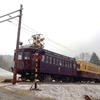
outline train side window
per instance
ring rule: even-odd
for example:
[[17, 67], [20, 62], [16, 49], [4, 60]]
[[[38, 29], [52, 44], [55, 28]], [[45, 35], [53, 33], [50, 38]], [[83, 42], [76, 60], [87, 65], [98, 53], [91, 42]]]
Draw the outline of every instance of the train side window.
[[56, 65], [58, 65], [59, 60], [56, 58]]
[[42, 60], [40, 60], [44, 62], [45, 56], [46, 55], [42, 55]]
[[49, 60], [51, 61], [49, 61], [51, 65], [52, 63], [52, 58], [51, 56]]
[[72, 68], [72, 62], [70, 62], [70, 66], [68, 67]]
[[56, 61], [54, 57], [53, 59], [53, 63], [54, 65]]
[[67, 63], [68, 64], [66, 60], [65, 62], [65, 67], [67, 67]]
[[86, 64], [85, 66], [85, 71], [86, 69]]
[[61, 66], [62, 65], [61, 58], [59, 61], [59, 65]]
[[68, 63], [68, 67], [70, 67], [70, 62], [66, 62]]
[[76, 65], [77, 64], [73, 63], [73, 67], [75, 70], [76, 66]]
[[48, 57], [47, 55], [45, 60], [47, 64], [49, 61], [49, 56]]
[[18, 52], [18, 60], [22, 60], [23, 54], [23, 52]]
[[24, 52], [24, 59], [30, 59], [30, 53], [28, 52]]
[[64, 60], [62, 60], [62, 66], [64, 66]]

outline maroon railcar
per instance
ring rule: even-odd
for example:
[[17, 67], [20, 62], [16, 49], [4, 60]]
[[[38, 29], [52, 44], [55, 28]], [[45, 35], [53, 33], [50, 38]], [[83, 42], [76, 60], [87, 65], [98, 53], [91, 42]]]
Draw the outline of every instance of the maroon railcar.
[[74, 58], [68, 57], [63, 55], [57, 54], [57, 53], [46, 50], [45, 51], [45, 55], [42, 55], [42, 59], [40, 63], [40, 67], [39, 70], [42, 75], [42, 73], [44, 74], [45, 72], [45, 75], [50, 75], [50, 76], [52, 80], [61, 81], [73, 81], [75, 80], [77, 68], [76, 67], [76, 62]]
[[[38, 74], [38, 78], [41, 82], [42, 81], [48, 76], [49, 76], [51, 80], [62, 81], [75, 81], [77, 72], [76, 60], [73, 58], [69, 57], [59, 54], [56, 53], [48, 50], [43, 49], [45, 53], [45, 54], [42, 55], [41, 52], [39, 55], [41, 59], [42, 57], [41, 61], [39, 58]], [[21, 75], [21, 79], [25, 81], [25, 80], [30, 79], [28, 80], [32, 81], [34, 80], [35, 66], [36, 65], [35, 60], [35, 53], [36, 49], [30, 46], [22, 46], [19, 50], [18, 56], [18, 60], [17, 73]]]

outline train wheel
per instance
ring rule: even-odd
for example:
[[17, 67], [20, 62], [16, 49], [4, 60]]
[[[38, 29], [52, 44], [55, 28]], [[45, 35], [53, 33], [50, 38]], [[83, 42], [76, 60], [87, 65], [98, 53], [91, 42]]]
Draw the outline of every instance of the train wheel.
[[39, 81], [42, 82], [44, 81], [44, 76], [42, 75], [38, 77]]
[[32, 83], [34, 81], [34, 77], [31, 76], [29, 79]]
[[70, 77], [67, 77], [66, 80], [66, 82], [70, 82]]
[[21, 77], [21, 78], [22, 81], [26, 81], [28, 79], [25, 77]]
[[33, 79], [28, 79], [32, 82], [35, 80]]

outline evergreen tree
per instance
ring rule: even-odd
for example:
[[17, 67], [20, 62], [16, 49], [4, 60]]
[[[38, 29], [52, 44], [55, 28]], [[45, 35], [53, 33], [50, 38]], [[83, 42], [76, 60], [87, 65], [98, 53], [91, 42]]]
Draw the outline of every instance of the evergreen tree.
[[95, 65], [100, 65], [99, 60], [99, 58], [95, 52], [93, 52], [91, 58], [90, 59], [90, 63], [97, 64]]

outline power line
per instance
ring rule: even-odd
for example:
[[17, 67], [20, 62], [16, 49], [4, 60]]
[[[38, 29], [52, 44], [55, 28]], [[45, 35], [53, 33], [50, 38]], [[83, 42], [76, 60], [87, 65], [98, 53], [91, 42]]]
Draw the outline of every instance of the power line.
[[[21, 27], [22, 29], [32, 33], [34, 33], [34, 32], [27, 29], [28, 28]], [[15, 23], [11, 21], [11, 23], [17, 26], [17, 24], [15, 24]], [[29, 34], [32, 35], [34, 34]], [[28, 34], [28, 33], [27, 32], [27, 34]]]
[[65, 45], [61, 45], [61, 44], [56, 42], [53, 40], [52, 40], [49, 38], [45, 36], [43, 37], [47, 38], [47, 40], [51, 41], [51, 42], [56, 44], [57, 45], [64, 48], [65, 49], [76, 54], [76, 51], [73, 50], [69, 48], [64, 46]]
[[[63, 45], [59, 43], [58, 43], [51, 39], [46, 36], [44, 36], [46, 39], [54, 44], [55, 44], [71, 52], [75, 54], [77, 53], [78, 54], [77, 52], [67, 47], [66, 47]], [[25, 25], [23, 26], [28, 27], [28, 29], [23, 27], [21, 28], [23, 29], [29, 31], [27, 32], [35, 33], [40, 33], [38, 32], [26, 25], [22, 23], [22, 25]], [[52, 45], [52, 46], [57, 48], [57, 47]], [[11, 22], [14, 24], [16, 23]], [[34, 31], [31, 31], [32, 29]], [[16, 18], [15, 20], [17, 21]], [[34, 34], [29, 34], [32, 35]], [[31, 30], [29, 30], [30, 28]], [[29, 33], [27, 33], [27, 34], [28, 34]]]
[[[26, 29], [27, 28], [21, 27], [23, 28], [33, 33], [34, 30], [35, 33], [39, 33], [37, 31], [33, 29], [26, 25], [26, 24], [23, 23], [21, 24], [28, 28], [31, 30]], [[14, 20], [18, 22], [17, 18], [16, 20], [15, 18]], [[11, 16], [10, 15], [10, 17], [11, 17]]]

